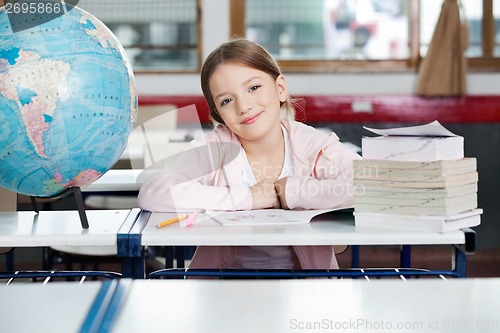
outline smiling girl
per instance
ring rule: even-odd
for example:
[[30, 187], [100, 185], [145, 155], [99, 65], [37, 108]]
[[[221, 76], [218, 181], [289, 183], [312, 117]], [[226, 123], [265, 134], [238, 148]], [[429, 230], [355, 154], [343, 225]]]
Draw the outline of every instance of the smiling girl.
[[[201, 73], [201, 86], [210, 111], [210, 116], [214, 124], [214, 129], [203, 137], [191, 143], [190, 148], [173, 162], [149, 178], [142, 187], [138, 197], [140, 208], [150, 211], [241, 210], [274, 208], [295, 209], [332, 209], [353, 207], [353, 197], [352, 160], [361, 158], [342, 145], [334, 132], [329, 135], [294, 120], [295, 113], [285, 79], [276, 61], [262, 46], [244, 39], [235, 39], [221, 45], [210, 54], [204, 62]], [[326, 269], [339, 267], [331, 246], [199, 246], [189, 267], [199, 268]]]

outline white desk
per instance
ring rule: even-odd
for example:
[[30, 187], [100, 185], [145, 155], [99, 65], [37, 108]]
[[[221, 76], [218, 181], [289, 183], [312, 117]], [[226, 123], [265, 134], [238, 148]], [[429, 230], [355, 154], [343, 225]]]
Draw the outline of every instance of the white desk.
[[[144, 168], [145, 164], [145, 156], [152, 152], [147, 150], [145, 147], [161, 146], [168, 147], [170, 143], [177, 143], [184, 142], [186, 145], [193, 139], [200, 136], [209, 130], [197, 129], [160, 129], [155, 127], [153, 128], [146, 127], [145, 132], [139, 127], [134, 129], [130, 134], [128, 140], [127, 148], [120, 157], [120, 160], [130, 161], [132, 168]], [[156, 151], [156, 156], [155, 161], [165, 157], [165, 152]], [[176, 153], [176, 151], [171, 153]]]
[[[188, 228], [182, 227], [177, 223], [158, 229], [155, 221], [168, 219], [176, 215], [172, 213], [153, 213], [144, 227], [141, 234], [141, 245], [147, 246], [164, 245], [196, 245], [218, 246], [235, 245], [243, 246], [252, 245], [258, 246], [271, 245], [418, 245], [443, 244], [465, 244], [464, 234], [461, 230], [445, 233], [421, 232], [394, 230], [386, 230], [378, 228], [361, 228], [355, 226], [352, 215], [348, 214], [330, 215], [334, 218], [323, 215], [316, 217], [310, 224], [279, 226], [223, 226], [208, 218]], [[205, 214], [198, 214], [198, 219], [203, 219]]]
[[42, 211], [38, 214], [29, 211], [15, 212], [0, 212], [0, 246], [13, 247], [73, 246], [116, 246], [117, 242], [117, 235], [120, 228], [133, 211], [129, 210], [88, 210], [86, 212], [89, 224], [89, 229], [83, 229], [81, 225], [79, 216], [77, 211]]
[[381, 280], [370, 282], [359, 280], [255, 280], [251, 281], [237, 280], [216, 281], [198, 280], [169, 280], [133, 281], [121, 303], [112, 332], [195, 332], [240, 333], [323, 332], [478, 332], [483, 333], [498, 332], [500, 328], [500, 279], [456, 279], [452, 280], [424, 279], [405, 282], [398, 280]]
[[39, 283], [23, 283], [0, 286], [0, 332], [59, 332], [64, 333], [79, 332], [82, 325], [88, 314], [101, 287], [101, 282], [91, 281], [82, 284], [65, 282], [56, 282], [43, 285]]
[[144, 169], [137, 169], [133, 170], [129, 169], [110, 169], [94, 182], [80, 189], [83, 192], [112, 192], [135, 191], [139, 191], [140, 187], [146, 178], [148, 174]]
[[[160, 221], [164, 221], [176, 215], [172, 213], [152, 213], [143, 211], [131, 231], [131, 235], [140, 235], [140, 237], [130, 237], [131, 244], [141, 241], [134, 247], [149, 246], [229, 246], [304, 245], [400, 245], [404, 247], [401, 256], [401, 267], [410, 267], [409, 245], [455, 245], [455, 252], [451, 261], [453, 272], [462, 277], [466, 277], [466, 252], [473, 252], [475, 248], [475, 237], [473, 233], [466, 237], [466, 233], [460, 230], [443, 233], [394, 230], [375, 228], [361, 228], [355, 226], [352, 214], [346, 213], [325, 214], [315, 217], [311, 223], [302, 225], [268, 226], [228, 226], [224, 227], [202, 214], [198, 214], [197, 223], [189, 227], [182, 227], [177, 223], [158, 229], [155, 225]], [[134, 277], [143, 278], [144, 272], [134, 271]], [[133, 260], [140, 260], [137, 252]]]

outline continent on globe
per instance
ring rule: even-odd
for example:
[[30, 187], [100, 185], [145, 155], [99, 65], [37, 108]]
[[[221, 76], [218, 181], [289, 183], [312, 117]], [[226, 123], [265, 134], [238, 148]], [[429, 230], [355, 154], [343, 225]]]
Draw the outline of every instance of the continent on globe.
[[0, 73], [0, 79], [3, 83], [0, 86], [0, 92], [4, 97], [16, 102], [18, 105], [29, 140], [31, 141], [38, 155], [42, 157], [46, 157], [43, 139], [44, 132], [48, 129], [55, 109], [59, 91], [58, 86], [67, 86], [67, 78], [70, 68], [69, 64], [59, 61], [55, 61], [48, 59], [41, 59], [37, 53], [18, 50], [16, 59], [10, 58], [15, 61], [12, 65], [8, 65], [4, 70], [5, 74]]

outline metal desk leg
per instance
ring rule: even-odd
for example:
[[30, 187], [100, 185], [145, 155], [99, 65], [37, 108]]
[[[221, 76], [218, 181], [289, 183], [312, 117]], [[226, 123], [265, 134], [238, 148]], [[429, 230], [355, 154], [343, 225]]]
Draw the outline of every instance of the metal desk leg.
[[465, 252], [459, 247], [457, 245], [454, 249], [453, 257], [452, 262], [452, 270], [458, 274], [460, 278], [465, 278], [466, 276], [466, 256]]
[[359, 245], [352, 245], [351, 248], [352, 253], [351, 264], [351, 268], [359, 268]]
[[165, 268], [174, 268], [174, 247], [172, 246], [163, 246], [163, 255], [165, 259]]
[[405, 268], [410, 268], [411, 266], [411, 245], [403, 245], [402, 247], [401, 245], [400, 260], [400, 267]]
[[[118, 254], [122, 257], [122, 275], [124, 278], [145, 279], [145, 257], [143, 249], [139, 247], [134, 250], [129, 249], [127, 253]], [[129, 242], [129, 245], [134, 242], [135, 241]]]
[[120, 233], [120, 231], [117, 235], [117, 256], [122, 259], [122, 276], [128, 278], [132, 277], [133, 270], [131, 260], [129, 256], [128, 241], [128, 233]]
[[4, 254], [6, 255], [6, 270], [9, 271], [14, 271], [14, 249], [11, 249], [8, 253]]
[[140, 252], [138, 256], [134, 256], [131, 261], [132, 261], [133, 273], [132, 277], [135, 279], [144, 279], [145, 277], [145, 258], [143, 249], [140, 249]]
[[476, 253], [476, 232], [470, 228], [465, 228], [461, 230], [464, 232], [465, 240], [465, 244], [455, 245], [453, 253], [452, 270], [458, 274], [461, 278], [467, 277], [467, 255]]
[[476, 247], [476, 232], [470, 228], [465, 228], [461, 230], [464, 232], [465, 240], [465, 244], [459, 245], [455, 245], [453, 255], [452, 266], [452, 270], [457, 273], [460, 277], [465, 278], [467, 274], [466, 267], [466, 255], [475, 253]]
[[175, 250], [176, 264], [177, 268], [185, 268], [185, 247], [183, 246], [176, 246], [174, 252]]
[[141, 244], [141, 237], [142, 231], [146, 225], [152, 212], [142, 211], [136, 221], [129, 233], [129, 252], [128, 254], [130, 258], [131, 262], [133, 268], [132, 277], [136, 279], [145, 279], [145, 254], [144, 248]]
[[128, 275], [123, 277], [126, 277], [136, 279], [144, 279], [146, 272], [146, 260], [144, 252], [144, 249], [141, 244], [141, 236], [140, 232], [135, 232], [133, 227], [128, 236], [128, 250], [126, 258], [126, 263], [128, 267], [126, 271]]
[[129, 215], [120, 228], [117, 235], [117, 255], [122, 258], [122, 276], [128, 278], [141, 277], [141, 268], [142, 270], [142, 278], [144, 278], [145, 271], [144, 268], [144, 254], [141, 245], [140, 232], [133, 228], [138, 224], [141, 224], [141, 231], [143, 226], [141, 222], [144, 219], [143, 214], [140, 209], [133, 208]]

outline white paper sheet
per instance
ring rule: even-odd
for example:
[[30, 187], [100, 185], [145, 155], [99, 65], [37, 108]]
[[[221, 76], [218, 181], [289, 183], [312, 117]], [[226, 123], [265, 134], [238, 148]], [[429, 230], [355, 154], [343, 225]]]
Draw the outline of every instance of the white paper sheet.
[[432, 122], [427, 124], [415, 126], [394, 128], [386, 129], [377, 129], [371, 128], [364, 126], [365, 129], [379, 135], [388, 136], [432, 136], [453, 137], [458, 136], [450, 131], [444, 127], [436, 120]]
[[207, 211], [206, 214], [216, 221], [224, 226], [263, 225], [279, 225], [302, 224], [307, 224], [314, 216], [331, 211], [334, 209], [314, 210], [308, 210], [298, 211], [279, 209], [265, 209], [263, 210], [235, 211], [231, 212], [215, 211]]

